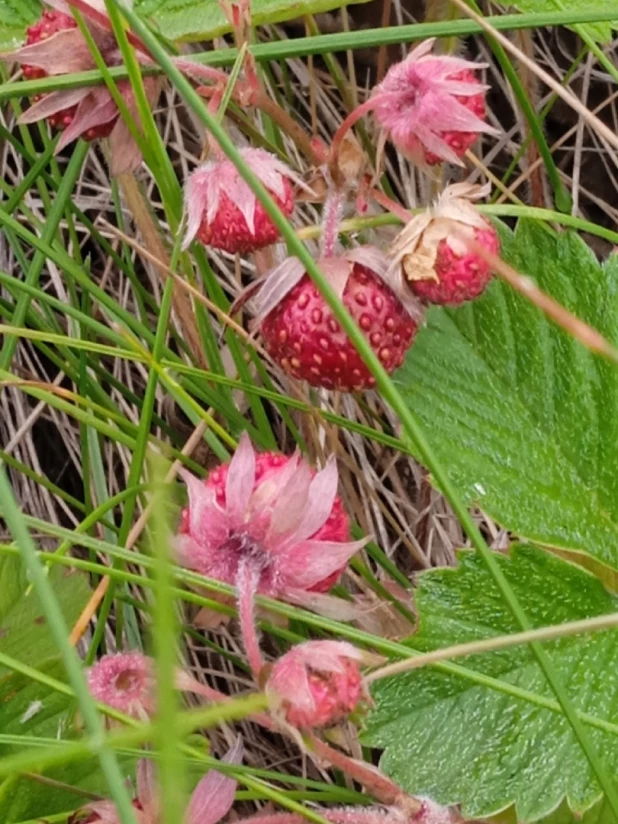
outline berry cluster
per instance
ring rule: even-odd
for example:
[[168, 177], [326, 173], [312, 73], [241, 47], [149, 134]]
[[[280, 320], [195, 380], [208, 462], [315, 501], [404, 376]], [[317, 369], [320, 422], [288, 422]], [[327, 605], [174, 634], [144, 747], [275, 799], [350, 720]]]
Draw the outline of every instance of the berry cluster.
[[[361, 117], [372, 113], [379, 128], [379, 145], [388, 140], [401, 154], [425, 168], [443, 162], [462, 165], [463, 157], [479, 135], [496, 133], [486, 122], [485, 90], [474, 72], [486, 65], [434, 53], [431, 39], [414, 48], [406, 59], [392, 66], [364, 103], [349, 115], [334, 136], [330, 148], [315, 143], [297, 125], [291, 131], [321, 167], [327, 190], [323, 212], [321, 269], [388, 374], [400, 366], [413, 342], [427, 304], [457, 305], [480, 296], [492, 276], [488, 259], [500, 251], [497, 235], [493, 227], [470, 203], [485, 191], [464, 185], [450, 186], [426, 213], [411, 220], [388, 251], [364, 246], [342, 255], [335, 252], [341, 213], [352, 191], [359, 201], [372, 198], [366, 160], [348, 132]], [[329, 390], [357, 391], [374, 387], [376, 380], [299, 260], [292, 258], [275, 267], [251, 293], [258, 326], [268, 355], [290, 376]], [[246, 256], [270, 246], [279, 240], [280, 226], [233, 164], [210, 139], [211, 158], [192, 173], [185, 186], [185, 249], [196, 239], [213, 250]], [[107, 89], [100, 86], [41, 95], [25, 114], [24, 123], [43, 118], [62, 131], [58, 149], [79, 136], [88, 140], [112, 136], [112, 171], [126, 171], [138, 164], [141, 156]], [[93, 58], [73, 17], [57, 8], [45, 11], [40, 20], [28, 29], [26, 45], [10, 55], [22, 65], [24, 76], [30, 79], [94, 68]], [[286, 218], [292, 216], [298, 191], [310, 189], [283, 161], [261, 148], [243, 148], [240, 155]], [[106, 17], [94, 2], [87, 25], [108, 66], [120, 65], [122, 59]], [[192, 77], [206, 76], [212, 85], [200, 89], [215, 103], [221, 98], [227, 79], [225, 74], [179, 58], [178, 66]], [[245, 80], [238, 80], [233, 91], [241, 105], [266, 105], [256, 77], [248, 64]], [[246, 0], [231, 4], [231, 19], [237, 29], [249, 12]], [[144, 78], [154, 104], [159, 90], [155, 80]], [[131, 88], [118, 85], [129, 107], [134, 103]], [[147, 63], [147, 51], [136, 42], [137, 54]], [[268, 100], [268, 113], [276, 119], [278, 107]], [[383, 205], [389, 199], [373, 197]], [[406, 211], [394, 204], [399, 215]]]
[[[372, 112], [381, 130], [381, 140], [389, 140], [403, 155], [426, 167], [445, 161], [461, 165], [463, 157], [479, 134], [496, 132], [485, 121], [485, 88], [473, 73], [483, 66], [459, 58], [432, 54], [433, 41], [426, 41], [413, 50], [406, 60], [393, 66], [365, 103], [346, 119], [323, 158], [329, 187], [324, 206], [322, 254], [317, 263], [363, 333], [387, 374], [399, 367], [412, 344], [426, 304], [457, 305], [480, 296], [492, 276], [484, 256], [469, 248], [471, 240], [491, 254], [499, 253], [498, 237], [492, 225], [470, 204], [486, 190], [461, 184], [448, 188], [425, 214], [410, 221], [387, 253], [365, 246], [344, 254], [334, 254], [341, 208], [350, 187], [350, 167], [360, 176], [364, 163], [341, 158], [349, 128], [364, 114]], [[267, 274], [257, 290], [249, 286], [255, 309], [255, 321], [269, 355], [288, 375], [329, 390], [354, 391], [373, 388], [375, 379], [300, 261], [289, 257]], [[213, 153], [219, 156], [194, 171], [185, 189], [186, 245], [196, 237], [210, 248], [243, 255], [265, 248], [278, 239], [280, 230], [232, 163], [213, 146]], [[242, 157], [285, 215], [289, 217], [294, 207], [295, 174], [278, 159], [262, 150], [246, 149]], [[366, 181], [357, 179], [357, 191]]]

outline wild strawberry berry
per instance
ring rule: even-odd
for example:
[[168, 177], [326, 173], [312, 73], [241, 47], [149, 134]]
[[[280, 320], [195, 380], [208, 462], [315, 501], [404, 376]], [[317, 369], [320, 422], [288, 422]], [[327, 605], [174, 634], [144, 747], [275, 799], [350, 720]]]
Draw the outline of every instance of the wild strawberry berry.
[[424, 301], [441, 305], [457, 305], [476, 298], [484, 291], [492, 276], [489, 264], [479, 255], [469, 249], [468, 240], [474, 240], [492, 254], [498, 254], [500, 249], [499, 239], [493, 226], [475, 208], [470, 201], [484, 195], [487, 191], [468, 184], [457, 184], [446, 189], [436, 204], [423, 214], [416, 217], [408, 224], [395, 241], [392, 251], [394, 267], [401, 266], [404, 278], [415, 296]]
[[304, 592], [325, 592], [336, 582], [352, 554], [365, 542], [350, 542], [349, 521], [337, 492], [337, 468], [333, 461], [317, 474], [296, 454], [290, 457], [274, 453], [255, 453], [248, 437], [243, 436], [232, 462], [214, 469], [203, 484], [188, 473], [182, 474], [189, 487], [189, 507], [183, 512], [179, 528], [178, 547], [181, 562], [190, 568], [226, 583], [236, 584], [240, 568], [247, 563], [258, 572], [258, 591], [276, 597], [287, 598]]
[[[63, 31], [77, 29], [77, 23], [71, 16], [60, 11], [52, 10], [45, 10], [40, 20], [27, 29], [26, 45], [31, 46], [42, 42]], [[74, 121], [79, 105], [74, 105], [50, 114], [47, 119], [51, 126], [60, 130], [68, 129]], [[83, 139], [91, 141], [100, 138], [108, 137], [114, 128], [118, 115], [111, 120], [92, 126], [84, 131], [81, 135]], [[48, 76], [48, 72], [38, 66], [25, 64], [21, 66], [24, 76], [28, 79], [35, 79]], [[47, 96], [43, 95], [38, 95], [33, 98], [37, 102], [41, 101]]]
[[[406, 273], [410, 272], [409, 285], [413, 292], [421, 299], [427, 302], [442, 305], [458, 305], [478, 297], [485, 289], [492, 277], [489, 265], [485, 260], [476, 254], [467, 251], [465, 244], [455, 238], [444, 238], [439, 242], [434, 266], [435, 279], [415, 279], [415, 263], [408, 259], [404, 264]], [[499, 240], [493, 227], [488, 224], [486, 229], [474, 229], [473, 238], [491, 254], [498, 254], [500, 250]]]
[[[19, 116], [18, 124], [29, 124], [45, 120], [62, 132], [56, 144], [56, 154], [78, 138], [89, 140], [109, 136], [111, 173], [115, 175], [136, 169], [142, 161], [141, 154], [126, 123], [120, 116], [115, 100], [103, 84], [88, 87], [68, 88], [36, 96], [31, 106]], [[45, 11], [39, 21], [29, 28], [26, 45], [0, 57], [20, 64], [29, 79], [51, 76], [66, 76], [96, 68], [92, 51], [72, 16], [66, 13], [70, 7], [59, 0], [48, 0], [55, 9]], [[90, 0], [81, 7], [90, 33], [106, 65], [112, 67], [123, 65], [123, 58], [101, 0]], [[130, 80], [119, 80], [118, 88], [134, 121], [138, 122], [137, 106]], [[154, 107], [160, 91], [160, 80], [154, 77], [144, 77], [144, 87], [149, 104]], [[144, 47], [135, 52], [144, 61]], [[136, 37], [128, 33], [134, 43]]]
[[273, 708], [288, 724], [301, 729], [312, 729], [329, 726], [343, 720], [358, 707], [365, 695], [359, 664], [361, 653], [347, 642], [325, 641], [310, 641], [294, 647], [274, 664], [266, 685], [266, 693], [270, 697]]
[[[311, 385], [339, 391], [355, 391], [373, 387], [375, 379], [332, 313], [313, 281], [305, 274], [268, 314], [261, 323], [261, 331], [268, 353], [287, 372], [295, 378], [307, 380]], [[401, 365], [417, 331], [417, 323], [387, 283], [367, 266], [354, 262], [349, 268], [342, 295], [343, 303], [363, 331], [387, 372], [391, 373]]]
[[[77, 28], [77, 24], [73, 17], [60, 11], [52, 10], [45, 10], [38, 21], [27, 29], [26, 45], [32, 45], [44, 41], [60, 31]], [[22, 67], [24, 77], [29, 80], [42, 78], [48, 76], [47, 72], [36, 66], [24, 64]]]
[[381, 83], [375, 88], [371, 99], [366, 106], [373, 109], [376, 119], [388, 137], [400, 152], [416, 162], [434, 164], [444, 160], [461, 165], [461, 159], [480, 133], [497, 134], [496, 130], [485, 122], [485, 87], [475, 76], [474, 71], [487, 66], [450, 56], [430, 54], [435, 40], [428, 40], [418, 46], [403, 61], [392, 66]]
[[[202, 164], [190, 177], [185, 187], [185, 210], [187, 226], [183, 247], [187, 247], [196, 236], [205, 245], [230, 253], [248, 254], [276, 242], [279, 236], [279, 231], [249, 186], [240, 175], [232, 162], [227, 159], [219, 159]], [[271, 195], [286, 217], [291, 215], [295, 204], [294, 192], [291, 181], [299, 182], [289, 167], [273, 155], [261, 149], [248, 148], [241, 151], [243, 158]]]

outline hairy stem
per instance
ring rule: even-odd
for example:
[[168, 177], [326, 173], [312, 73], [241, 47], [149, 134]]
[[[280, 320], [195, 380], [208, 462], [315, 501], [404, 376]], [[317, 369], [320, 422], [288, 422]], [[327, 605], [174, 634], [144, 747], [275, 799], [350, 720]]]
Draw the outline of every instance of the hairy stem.
[[259, 572], [254, 566], [244, 560], [240, 565], [236, 583], [237, 587], [238, 611], [243, 641], [248, 660], [253, 675], [258, 682], [263, 666], [263, 661], [260, 648], [255, 617], [255, 595], [257, 591]]
[[343, 193], [340, 189], [330, 188], [324, 207], [322, 222], [322, 230], [321, 249], [323, 257], [329, 258], [334, 255], [336, 245], [339, 234], [339, 227], [345, 198]]
[[334, 748], [312, 734], [308, 734], [307, 740], [314, 753], [334, 766], [359, 783], [379, 801], [387, 806], [396, 806], [415, 816], [422, 808], [422, 803], [415, 798], [409, 795], [400, 787], [381, 773], [378, 769], [369, 764], [356, 760]]

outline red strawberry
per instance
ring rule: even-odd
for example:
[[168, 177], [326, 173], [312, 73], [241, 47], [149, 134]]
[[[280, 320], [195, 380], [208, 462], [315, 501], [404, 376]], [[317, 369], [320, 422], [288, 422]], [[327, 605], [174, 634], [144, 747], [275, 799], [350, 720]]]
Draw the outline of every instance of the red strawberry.
[[[277, 242], [279, 231], [249, 186], [240, 175], [234, 164], [228, 158], [208, 161], [193, 172], [185, 186], [185, 210], [187, 226], [183, 248], [187, 247], [196, 236], [205, 245], [231, 253], [247, 254]], [[261, 149], [247, 148], [241, 150], [242, 157], [263, 184], [287, 217], [294, 211], [295, 198], [291, 180], [297, 181], [293, 171], [275, 156]]]
[[[444, 238], [438, 245], [434, 267], [435, 279], [410, 279], [409, 284], [411, 289], [419, 298], [428, 302], [443, 305], [457, 305], [476, 298], [482, 293], [492, 278], [492, 274], [488, 263], [477, 255], [466, 250]], [[474, 239], [491, 253], [498, 254], [500, 250], [499, 240], [493, 227], [488, 224], [486, 229], [474, 229]], [[406, 271], [415, 264], [406, 263]]]
[[[59, 32], [77, 28], [77, 23], [71, 16], [57, 10], [46, 10], [40, 19], [27, 30], [26, 46], [34, 45], [48, 39]], [[47, 119], [51, 126], [60, 130], [68, 128], [74, 120], [78, 107], [75, 105], [50, 115]], [[86, 140], [92, 140], [109, 136], [117, 122], [117, 117], [110, 121], [93, 127], [83, 133], [82, 137]], [[36, 79], [48, 76], [46, 71], [36, 66], [24, 64], [22, 70], [26, 79]], [[37, 95], [32, 99], [36, 102], [43, 99], [44, 95]]]
[[[354, 391], [374, 387], [375, 379], [346, 335], [311, 279], [305, 273], [300, 280], [263, 319], [261, 329], [267, 351], [282, 368], [294, 377], [307, 380], [311, 385], [344, 391]], [[342, 295], [343, 303], [363, 331], [386, 370], [390, 373], [400, 366], [417, 330], [417, 324], [393, 291], [375, 271], [357, 262], [347, 263], [349, 269]]]
[[396, 239], [391, 251], [393, 258], [391, 270], [401, 267], [403, 278], [414, 295], [424, 301], [441, 305], [457, 305], [480, 296], [493, 276], [489, 266], [483, 258], [470, 250], [468, 240], [474, 240], [492, 254], [498, 254], [500, 247], [498, 236], [492, 225], [472, 205], [471, 201], [487, 194], [487, 189], [465, 183], [452, 185], [444, 190], [437, 203], [422, 214], [412, 219]]

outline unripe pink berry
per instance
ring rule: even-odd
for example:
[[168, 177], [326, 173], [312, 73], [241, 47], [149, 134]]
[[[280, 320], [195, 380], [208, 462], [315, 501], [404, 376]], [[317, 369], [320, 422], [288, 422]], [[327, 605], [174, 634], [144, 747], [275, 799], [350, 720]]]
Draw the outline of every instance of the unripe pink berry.
[[257, 573], [257, 591], [278, 598], [289, 599], [310, 592], [324, 593], [338, 579], [351, 556], [365, 542], [350, 542], [349, 521], [337, 492], [337, 467], [332, 460], [318, 473], [296, 454], [290, 457], [274, 453], [255, 453], [248, 436], [244, 435], [231, 462], [213, 470], [204, 483], [188, 473], [182, 474], [189, 487], [189, 506], [183, 513], [176, 542], [181, 564], [203, 574], [236, 586], [240, 569], [248, 563]]
[[422, 43], [413, 50], [405, 60], [392, 66], [381, 83], [374, 89], [373, 96], [375, 117], [387, 136], [400, 152], [414, 161], [431, 165], [444, 160], [461, 165], [461, 159], [480, 133], [497, 134], [496, 130], [486, 123], [485, 96], [486, 87], [475, 76], [473, 72], [486, 66], [451, 56], [432, 54], [433, 38]]
[[130, 652], [105, 655], [88, 670], [87, 679], [90, 692], [96, 700], [126, 714], [142, 720], [151, 715], [155, 708], [155, 680], [153, 663], [151, 659], [139, 652]]
[[365, 695], [359, 664], [361, 653], [348, 643], [332, 641], [310, 641], [294, 647], [274, 664], [266, 685], [266, 691], [270, 698], [274, 709], [288, 724], [301, 729], [311, 729], [330, 726], [343, 720], [358, 707]]

